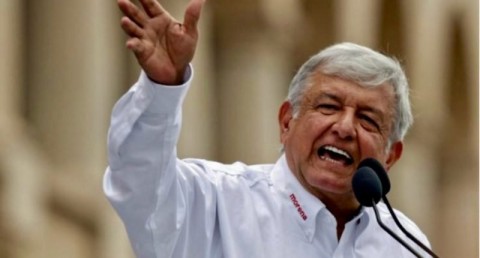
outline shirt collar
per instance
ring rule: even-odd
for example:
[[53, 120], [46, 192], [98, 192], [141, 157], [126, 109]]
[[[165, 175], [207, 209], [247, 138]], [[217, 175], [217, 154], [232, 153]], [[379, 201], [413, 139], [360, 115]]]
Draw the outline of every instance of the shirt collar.
[[[327, 210], [325, 205], [316, 197], [305, 189], [300, 183], [288, 166], [285, 154], [283, 154], [278, 160], [273, 169], [272, 174], [272, 181], [274, 186], [280, 193], [283, 201], [304, 232], [308, 240], [312, 242], [317, 226], [317, 218], [320, 213], [326, 216], [332, 217], [334, 223], [336, 223], [331, 213]], [[363, 225], [368, 224], [369, 218], [369, 214], [365, 210], [365, 208], [361, 208], [360, 213], [348, 223], [354, 223], [358, 225], [361, 221]]]
[[322, 209], [326, 209], [325, 205], [317, 198], [305, 189], [300, 183], [289, 168], [284, 153], [279, 159], [275, 165], [272, 172], [272, 181], [274, 186], [280, 193], [282, 198], [288, 209], [292, 212], [293, 216], [299, 224], [302, 229], [305, 233], [310, 242], [315, 234], [316, 224], [316, 217]]

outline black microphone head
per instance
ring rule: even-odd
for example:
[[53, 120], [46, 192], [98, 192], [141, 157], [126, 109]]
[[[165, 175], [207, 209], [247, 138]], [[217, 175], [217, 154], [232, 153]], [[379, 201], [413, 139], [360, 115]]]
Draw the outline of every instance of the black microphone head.
[[355, 196], [361, 205], [368, 207], [370, 207], [377, 203], [381, 199], [382, 195], [382, 186], [379, 178], [373, 170], [373, 169], [364, 166], [359, 168], [354, 175], [352, 179], [352, 186]]
[[373, 158], [367, 158], [363, 160], [362, 160], [358, 166], [357, 169], [361, 168], [362, 167], [370, 167], [377, 175], [382, 185], [382, 191], [383, 195], [387, 195], [390, 190], [391, 186], [389, 178], [385, 169], [381, 163], [377, 160]]

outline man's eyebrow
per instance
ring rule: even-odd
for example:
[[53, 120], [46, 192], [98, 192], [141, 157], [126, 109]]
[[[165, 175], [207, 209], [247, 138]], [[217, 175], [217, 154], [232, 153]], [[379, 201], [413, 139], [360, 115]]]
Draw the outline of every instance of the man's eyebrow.
[[338, 96], [334, 94], [326, 92], [322, 92], [317, 98], [317, 100], [328, 99], [329, 99], [333, 100], [337, 102], [341, 102], [341, 98]]
[[[384, 112], [383, 112], [379, 109], [373, 106], [367, 105], [363, 105], [359, 107], [361, 111], [368, 112], [372, 113], [376, 115], [383, 120]], [[322, 92], [317, 98], [317, 100], [328, 99], [338, 102], [341, 102], [342, 100], [340, 97], [332, 93], [326, 92]]]
[[[342, 101], [341, 97], [338, 96], [332, 93], [324, 92], [322, 92], [317, 98], [317, 100], [328, 99], [334, 100], [335, 101], [340, 102]], [[364, 111], [373, 113], [378, 115], [381, 116], [385, 113], [381, 111], [381, 110], [373, 106], [367, 105], [364, 105], [360, 106], [361, 111]]]

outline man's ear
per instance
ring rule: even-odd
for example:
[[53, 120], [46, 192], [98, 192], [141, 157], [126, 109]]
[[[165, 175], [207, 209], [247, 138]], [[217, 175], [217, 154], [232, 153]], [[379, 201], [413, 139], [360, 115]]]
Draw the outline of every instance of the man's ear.
[[289, 130], [290, 122], [293, 117], [293, 108], [290, 102], [288, 101], [284, 101], [281, 106], [279, 110], [278, 118], [280, 133], [280, 142], [283, 144]]
[[395, 142], [394, 142], [390, 148], [387, 158], [386, 163], [386, 167], [387, 171], [395, 164], [397, 160], [399, 160], [402, 154], [403, 150], [403, 142], [399, 141]]

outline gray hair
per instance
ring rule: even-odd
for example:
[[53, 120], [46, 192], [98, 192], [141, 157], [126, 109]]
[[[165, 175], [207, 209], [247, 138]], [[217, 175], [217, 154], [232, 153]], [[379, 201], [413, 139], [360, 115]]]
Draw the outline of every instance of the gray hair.
[[356, 83], [364, 87], [374, 87], [379, 86], [385, 83], [393, 87], [395, 95], [395, 115], [391, 133], [388, 140], [388, 147], [395, 141], [403, 140], [409, 128], [413, 122], [413, 118], [409, 98], [409, 86], [404, 72], [400, 64], [396, 59], [388, 57], [369, 48], [351, 43], [340, 43], [327, 48], [319, 52], [302, 65], [290, 84], [287, 99], [292, 104], [294, 117], [298, 115], [304, 91], [307, 87], [309, 77], [317, 71], [328, 76], [333, 76]]

